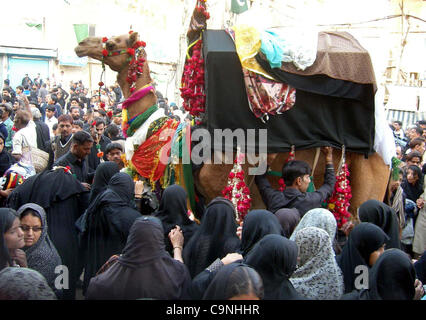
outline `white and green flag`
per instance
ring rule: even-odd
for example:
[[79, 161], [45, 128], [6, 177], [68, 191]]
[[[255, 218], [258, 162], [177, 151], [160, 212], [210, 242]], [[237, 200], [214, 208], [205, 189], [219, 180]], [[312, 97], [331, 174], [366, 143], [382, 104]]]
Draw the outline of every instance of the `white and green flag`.
[[231, 11], [236, 14], [239, 14], [244, 12], [248, 10], [248, 7], [247, 0], [231, 0]]

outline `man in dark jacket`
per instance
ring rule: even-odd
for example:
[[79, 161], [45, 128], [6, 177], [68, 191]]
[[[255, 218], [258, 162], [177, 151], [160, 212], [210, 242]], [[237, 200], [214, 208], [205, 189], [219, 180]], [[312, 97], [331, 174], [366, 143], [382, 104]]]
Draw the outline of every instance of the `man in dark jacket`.
[[[111, 141], [108, 137], [104, 135], [106, 124], [105, 126], [105, 121], [101, 118], [95, 118], [95, 123], [90, 129], [92, 137], [94, 141], [91, 151], [88, 157], [88, 163], [91, 170], [95, 171], [98, 166], [101, 162], [101, 157], [105, 161], [107, 161], [106, 153], [106, 149], [107, 145], [111, 143]], [[104, 153], [98, 155], [99, 152]]]
[[302, 218], [306, 212], [312, 209], [321, 207], [322, 202], [331, 196], [336, 182], [333, 164], [332, 151], [332, 147], [325, 147], [324, 150], [326, 153], [326, 168], [324, 178], [324, 183], [319, 189], [314, 192], [306, 192], [310, 183], [310, 179], [311, 169], [307, 163], [303, 161], [293, 160], [284, 165], [282, 171], [282, 176], [287, 187], [283, 192], [273, 189], [266, 177], [266, 174], [256, 176], [255, 180], [263, 200], [266, 205], [268, 210], [274, 213], [281, 208], [297, 208]]

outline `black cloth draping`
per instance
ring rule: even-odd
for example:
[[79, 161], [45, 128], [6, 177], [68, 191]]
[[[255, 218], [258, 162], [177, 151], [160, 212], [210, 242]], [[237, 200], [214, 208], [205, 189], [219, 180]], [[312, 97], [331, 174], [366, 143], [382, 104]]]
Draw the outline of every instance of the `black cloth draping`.
[[277, 217], [280, 223], [283, 230], [284, 234], [285, 237], [290, 238], [290, 237], [300, 220], [300, 215], [299, 211], [295, 208], [290, 209], [284, 208], [274, 212]]
[[386, 242], [386, 249], [395, 248], [400, 248], [399, 231], [399, 226], [398, 219], [395, 212], [392, 208], [380, 201], [372, 199], [365, 202], [359, 207], [358, 215], [361, 222], [370, 222], [378, 226], [386, 233], [389, 238]]
[[240, 241], [236, 234], [237, 228], [235, 213], [235, 209], [230, 201], [221, 197], [217, 197], [209, 203], [203, 216], [199, 230], [194, 234], [183, 250], [183, 259], [188, 268], [192, 278], [209, 266], [216, 258], [222, 258], [229, 253], [236, 252], [240, 246]]
[[341, 254], [336, 258], [340, 268], [341, 268], [343, 274], [345, 287], [345, 293], [351, 292], [355, 289], [354, 284], [355, 279], [358, 275], [355, 269], [358, 266], [364, 265], [370, 268], [369, 262], [370, 254], [379, 249], [384, 244], [388, 237], [383, 230], [374, 224], [365, 222], [363, 222], [355, 227], [351, 232]]
[[102, 193], [98, 195], [88, 208], [86, 214], [86, 230], [82, 237], [82, 246], [87, 249], [84, 252], [84, 258], [85, 268], [83, 286], [83, 293], [87, 289], [90, 279], [95, 276], [97, 272], [102, 266], [112, 255], [121, 253], [126, 244], [130, 229], [135, 220], [142, 215], [135, 208], [133, 200], [134, 194], [134, 183], [131, 177], [127, 173], [118, 172], [110, 180], [107, 189]]
[[35, 203], [45, 209], [47, 217], [48, 233], [60, 256], [63, 264], [68, 267], [69, 273], [69, 289], [63, 289], [63, 295], [64, 299], [74, 299], [75, 295], [75, 284], [82, 271], [82, 267], [75, 222], [88, 206], [89, 193], [75, 177], [61, 169], [45, 171], [29, 178], [22, 184], [15, 188], [8, 199], [8, 206], [17, 210], [23, 205], [30, 202]]
[[426, 284], [426, 250], [419, 259], [420, 260], [416, 261], [414, 265], [415, 267], [417, 278], [418, 279], [423, 283], [421, 284]]
[[[9, 152], [8, 153], [5, 147], [3, 147], [3, 149], [1, 153], [0, 154], [0, 177], [2, 177], [6, 171], [6, 170], [10, 168], [10, 167], [13, 163], [13, 161], [12, 157]], [[4, 140], [3, 141], [3, 144], [5, 144], [5, 137], [0, 132], [0, 139]]]
[[184, 299], [188, 298], [187, 291], [190, 284], [191, 280], [188, 270], [184, 264], [174, 259], [166, 252], [164, 242], [163, 232], [161, 221], [154, 217], [143, 216], [135, 220], [130, 230], [126, 245], [116, 263], [103, 273], [91, 279], [87, 292], [87, 299]]
[[[347, 151], [361, 153], [367, 155], [374, 152], [375, 119], [374, 112], [374, 84], [359, 84], [341, 80], [332, 79], [326, 76], [300, 76], [287, 73], [285, 79], [278, 78], [296, 88], [296, 101], [294, 107], [280, 115], [271, 116], [265, 124], [253, 114], [250, 109], [244, 82], [241, 64], [231, 37], [223, 30], [208, 30], [203, 33], [203, 55], [205, 59], [205, 70], [206, 114], [203, 120], [213, 137], [213, 129], [267, 129], [267, 148], [269, 153], [290, 151], [293, 144], [297, 150], [319, 147], [328, 145], [338, 149], [345, 145]], [[250, 152], [255, 152], [259, 143], [258, 135], [256, 131], [256, 141], [247, 141], [247, 147]], [[278, 70], [272, 70], [268, 67], [266, 71], [276, 71], [274, 75], [284, 71]], [[235, 142], [231, 146], [236, 150]]]
[[35, 203], [28, 203], [17, 209], [17, 214], [22, 218], [23, 214], [29, 210], [30, 210], [37, 215], [41, 222], [42, 231], [38, 241], [30, 247], [24, 247], [23, 250], [25, 251], [28, 267], [41, 273], [45, 278], [48, 284], [56, 294], [58, 298], [62, 298], [62, 290], [55, 289], [55, 279], [59, 275], [55, 273], [55, 267], [62, 265], [62, 261], [58, 252], [57, 251], [55, 246], [49, 237], [46, 213], [44, 209]]
[[259, 273], [262, 278], [264, 287], [264, 300], [304, 300], [296, 291], [289, 279], [296, 269], [298, 250], [296, 243], [280, 235], [267, 235], [260, 240], [244, 258], [244, 263], [252, 267]]
[[[253, 269], [241, 262], [234, 262], [221, 268], [214, 277], [203, 295], [203, 300], [228, 300], [239, 295], [252, 293], [259, 298], [259, 300], [263, 298], [263, 286], [261, 286], [262, 282], [260, 275]], [[246, 270], [241, 272], [240, 276], [235, 275], [239, 268], [245, 268]], [[256, 281], [256, 287], [254, 288], [253, 281]], [[250, 269], [254, 272], [249, 276]], [[252, 278], [256, 276], [256, 280]]]
[[168, 252], [172, 254], [173, 248], [168, 236], [169, 232], [177, 225], [181, 228], [184, 236], [184, 247], [190, 240], [193, 235], [199, 229], [199, 225], [189, 219], [187, 213], [187, 194], [184, 188], [178, 185], [171, 185], [163, 191], [160, 203], [159, 208], [153, 215], [161, 220], [163, 226], [165, 239], [166, 249]]
[[382, 254], [370, 270], [369, 275], [369, 289], [364, 289], [359, 292], [358, 291], [354, 291], [343, 296], [341, 300], [413, 300], [415, 293], [414, 283], [416, 278], [416, 273], [413, 265], [406, 253], [398, 249], [389, 249]]
[[245, 216], [243, 225], [242, 229], [240, 253], [244, 256], [248, 253], [257, 242], [265, 236], [269, 234], [273, 234], [284, 235], [282, 228], [279, 222], [277, 217], [272, 213], [266, 210], [252, 210]]

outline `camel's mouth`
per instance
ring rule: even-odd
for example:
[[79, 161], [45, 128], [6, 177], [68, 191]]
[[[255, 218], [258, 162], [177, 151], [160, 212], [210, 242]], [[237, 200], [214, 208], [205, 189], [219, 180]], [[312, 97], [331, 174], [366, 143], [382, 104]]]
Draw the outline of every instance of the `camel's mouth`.
[[76, 53], [78, 57], [84, 57], [88, 55], [88, 49], [87, 47], [83, 47], [79, 45], [75, 49], [75, 53]]
[[78, 57], [81, 57], [90, 56], [96, 59], [99, 55], [101, 58], [102, 47], [102, 43], [100, 38], [94, 37], [88, 37], [80, 42], [76, 48], [75, 47], [75, 52]]

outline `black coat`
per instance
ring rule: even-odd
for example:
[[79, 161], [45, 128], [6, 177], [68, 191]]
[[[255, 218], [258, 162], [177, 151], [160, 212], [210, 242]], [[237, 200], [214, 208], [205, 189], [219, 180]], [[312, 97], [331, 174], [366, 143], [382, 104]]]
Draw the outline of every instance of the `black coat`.
[[273, 213], [282, 208], [297, 208], [302, 218], [306, 212], [312, 209], [321, 207], [322, 202], [330, 197], [334, 189], [335, 181], [334, 165], [328, 164], [326, 167], [324, 178], [324, 184], [314, 192], [305, 192], [303, 193], [294, 188], [286, 188], [283, 192], [273, 189], [270, 184], [265, 175], [258, 175], [254, 178], [257, 185], [263, 201], [266, 205], [268, 210]]

